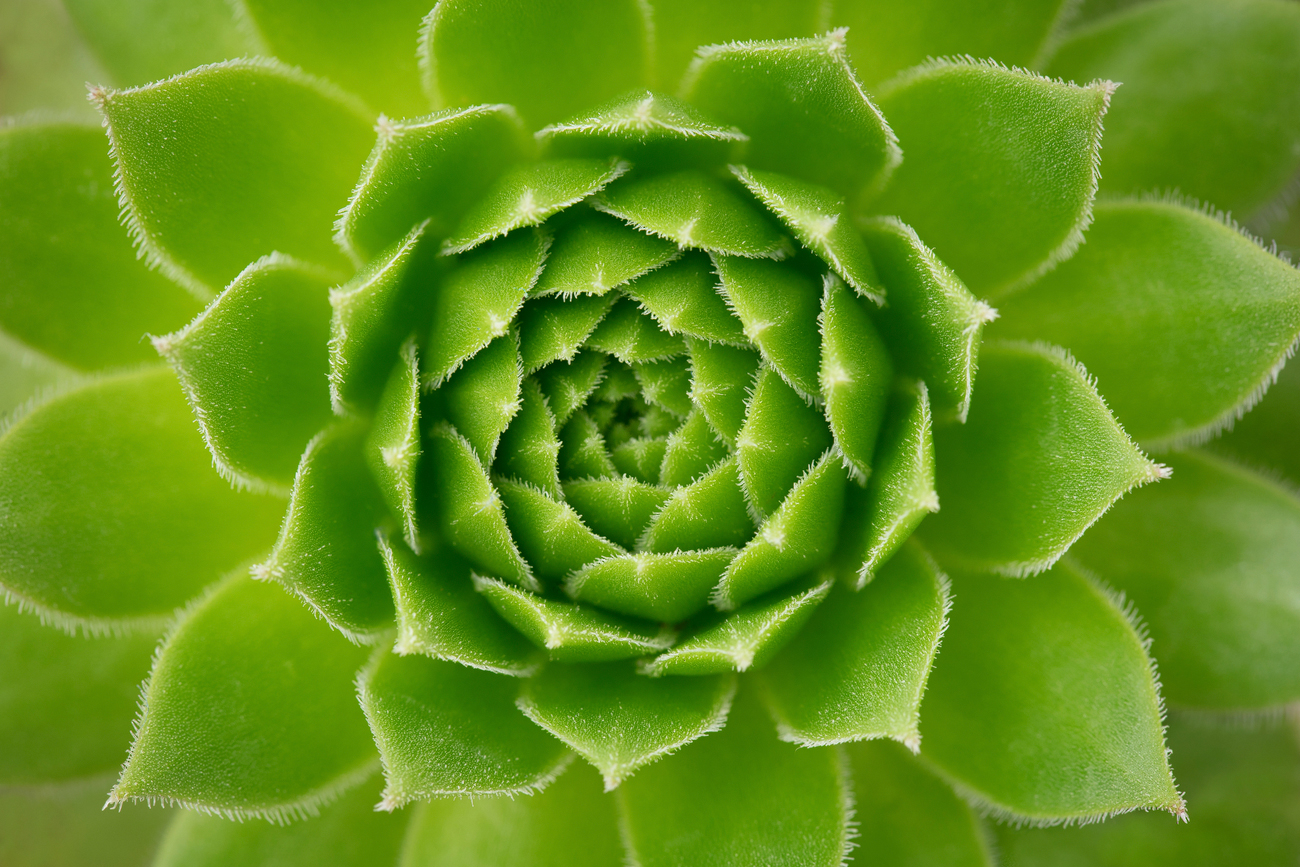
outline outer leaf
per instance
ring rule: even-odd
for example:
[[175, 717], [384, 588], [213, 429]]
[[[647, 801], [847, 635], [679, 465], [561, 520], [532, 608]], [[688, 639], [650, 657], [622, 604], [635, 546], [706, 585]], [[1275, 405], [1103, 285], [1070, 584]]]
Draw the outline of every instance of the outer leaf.
[[[687, 749], [680, 758], [647, 768], [619, 789], [619, 800], [630, 858], [645, 867], [684, 864], [719, 867], [741, 864], [778, 863], [831, 867], [842, 865], [850, 844], [851, 794], [842, 756], [837, 750], [802, 750], [776, 740], [754, 696], [742, 691], [726, 729]], [[726, 792], [726, 797], [699, 797], [710, 791]]]
[[420, 420], [420, 380], [416, 346], [413, 340], [403, 346], [400, 359], [394, 367], [383, 393], [364, 446], [366, 460], [392, 519], [398, 522], [407, 545], [418, 554], [421, 550], [416, 511], [416, 485], [418, 461], [421, 455]]
[[820, 383], [826, 413], [838, 452], [853, 477], [861, 483], [871, 471], [876, 444], [883, 420], [893, 374], [893, 364], [879, 333], [859, 302], [835, 276], [829, 274], [824, 281], [824, 292], [819, 322], [822, 333]]
[[[114, 91], [98, 89], [91, 92], [106, 120], [116, 171], [115, 180], [128, 227], [138, 246], [151, 263], [185, 287], [200, 294], [229, 282], [247, 263], [275, 250], [324, 265], [342, 264], [328, 237], [335, 210], [345, 198], [369, 145], [368, 116], [361, 107], [325, 83], [271, 60], [246, 59], [227, 61], [144, 87]], [[164, 149], [156, 145], [164, 134], [172, 144]]]
[[858, 83], [846, 56], [844, 30], [837, 30], [813, 39], [766, 42], [742, 42], [707, 47], [699, 51], [682, 84], [686, 98], [751, 136], [744, 158], [751, 167], [788, 174], [834, 189], [838, 194], [855, 199], [868, 190], [880, 189], [902, 159], [893, 131]]
[[145, 691], [131, 753], [109, 800], [113, 804], [129, 800], [159, 800], [229, 817], [257, 816], [279, 821], [309, 815], [374, 773], [374, 748], [356, 706], [350, 679], [365, 660], [365, 652], [349, 644], [282, 589], [237, 576], [224, 583], [183, 621], [162, 647]]
[[153, 368], [96, 380], [44, 403], [7, 430], [0, 442], [0, 582], [5, 598], [36, 610], [68, 630], [78, 626], [92, 632], [138, 628], [154, 631], [179, 607], [232, 568], [267, 549], [284, 502], [276, 497], [236, 493], [212, 471], [210, 458], [195, 430], [191, 412], [169, 370]]
[[1300, 166], [1300, 94], [1288, 84], [1300, 77], [1300, 11], [1291, 4], [1267, 0], [1221, 3], [1198, 0], [1166, 0], [1106, 18], [1072, 33], [1052, 57], [1050, 72], [1078, 81], [1101, 76], [1125, 83], [1107, 120], [1104, 189], [1130, 193], [1170, 187], [1242, 214], [1254, 212], [1283, 191]]
[[77, 374], [71, 369], [0, 332], [0, 417], [9, 418], [26, 403], [43, 395], [71, 385], [77, 378]]
[[1184, 802], [1174, 785], [1163, 741], [1162, 710], [1153, 665], [1141, 637], [1116, 599], [1069, 565], [1059, 565], [1050, 573], [1033, 581], [1012, 581], [976, 574], [955, 582], [961, 609], [947, 633], [943, 655], [931, 679], [923, 711], [924, 752], [967, 797], [993, 813], [1040, 824], [1093, 819], [1135, 809], [1163, 809], [1185, 817]]
[[545, 7], [522, 7], [507, 0], [443, 0], [426, 17], [419, 46], [421, 72], [426, 93], [437, 106], [467, 105], [480, 102], [503, 102], [517, 106], [533, 128], [557, 121], [645, 82], [649, 28], [643, 7], [632, 0], [568, 0]]
[[365, 427], [355, 420], [341, 421], [321, 432], [309, 445], [299, 465], [287, 513], [270, 557], [253, 570], [259, 580], [275, 580], [301, 599], [312, 611], [354, 642], [373, 643], [389, 625], [393, 615], [393, 602], [387, 585], [383, 563], [374, 545], [375, 530], [385, 517], [384, 502], [364, 459]]
[[884, 737], [900, 741], [914, 751], [920, 749], [919, 710], [926, 681], [946, 626], [949, 604], [948, 581], [928, 555], [915, 542], [901, 550], [869, 587], [855, 593], [842, 583], [833, 588], [826, 605], [817, 608], [808, 624], [760, 675], [782, 739], [808, 747]]
[[393, 810], [415, 799], [427, 800], [435, 797], [527, 794], [545, 788], [567, 765], [573, 756], [561, 745], [520, 716], [513, 704], [517, 681], [512, 678], [455, 664], [414, 656], [403, 657], [381, 652], [358, 680], [358, 693], [384, 763], [386, 786], [379, 809]]
[[445, 800], [417, 805], [411, 819], [399, 867], [478, 867], [487, 863], [499, 867], [617, 867], [623, 863], [623, 852], [618, 834], [615, 800], [603, 794], [596, 771], [581, 765], [568, 771], [541, 793], [529, 797]]
[[907, 159], [885, 192], [871, 207], [878, 212], [899, 215], [977, 292], [992, 294], [1026, 283], [1071, 255], [1082, 240], [1097, 187], [1102, 121], [1114, 85], [1105, 81], [1081, 87], [1007, 69], [991, 63], [936, 61], [904, 73], [882, 89], [881, 107], [907, 148]]
[[1120, 201], [1099, 205], [1096, 223], [1078, 257], [1004, 305], [1004, 329], [1013, 338], [1031, 334], [1067, 346], [1100, 379], [1108, 401], [1134, 437], [1153, 448], [1202, 441], [1229, 424], [1260, 398], [1300, 339], [1300, 273], [1220, 217], [1166, 201]]
[[145, 332], [164, 333], [182, 324], [199, 311], [199, 303], [158, 273], [139, 263], [117, 220], [117, 202], [111, 188], [112, 170], [101, 131], [85, 124], [27, 122], [0, 126], [0, 279], [6, 288], [0, 299], [0, 324], [9, 334], [36, 350], [79, 369], [93, 369], [151, 359], [152, 354], [141, 338]]
[[980, 398], [965, 426], [941, 428], [936, 435], [936, 449], [943, 471], [938, 474], [938, 494], [944, 508], [926, 524], [924, 535], [937, 553], [972, 566], [1014, 576], [1032, 575], [1051, 566], [1121, 495], [1135, 487], [1168, 476], [1168, 470], [1146, 458], [1112, 417], [1086, 372], [1063, 351], [1047, 345], [1000, 343], [986, 347]]
[[321, 815], [310, 820], [282, 826], [261, 822], [232, 822], [223, 818], [194, 812], [182, 812], [170, 824], [161, 842], [152, 867], [224, 867], [228, 865], [280, 865], [284, 867], [329, 864], [339, 867], [365, 867], [378, 863], [394, 863], [401, 847], [406, 824], [403, 818], [375, 811], [373, 806], [379, 794], [380, 780], [376, 773], [373, 778], [322, 810]]
[[1300, 681], [1295, 670], [1300, 597], [1296, 564], [1300, 562], [1300, 496], [1263, 476], [1200, 452], [1187, 452], [1171, 463], [1176, 474], [1169, 482], [1135, 494], [1089, 534], [1079, 548], [1080, 560], [1129, 596], [1148, 617], [1159, 654], [1168, 695], [1174, 703], [1215, 709], [1262, 708], [1290, 703], [1300, 696]]
[[153, 338], [154, 347], [173, 365], [219, 472], [238, 487], [269, 487], [286, 492], [306, 443], [329, 421], [328, 358], [325, 344], [329, 330], [328, 274], [275, 253], [248, 266], [233, 283], [194, 320], [174, 334]]
[[139, 682], [146, 676], [157, 633], [118, 637], [82, 638], [61, 633], [11, 606], [0, 607], [0, 718], [0, 740], [6, 747], [0, 758], [0, 781], [4, 785], [40, 784], [111, 772], [121, 761], [121, 746], [135, 712]]
[[526, 716], [571, 747], [601, 772], [607, 792], [616, 788], [637, 770], [701, 737], [721, 729], [725, 725], [736, 687], [735, 676], [653, 679], [638, 675], [630, 662], [583, 665], [551, 664], [525, 683], [517, 704]]

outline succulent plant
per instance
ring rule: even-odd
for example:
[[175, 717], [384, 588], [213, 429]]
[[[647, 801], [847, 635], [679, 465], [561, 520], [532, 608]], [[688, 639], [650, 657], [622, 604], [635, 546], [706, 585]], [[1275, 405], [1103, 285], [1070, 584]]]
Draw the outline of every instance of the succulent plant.
[[360, 4], [282, 0], [23, 0], [9, 10], [0, 109], [16, 115], [0, 135], [0, 455], [0, 860], [7, 864], [703, 865], [1292, 863], [1300, 849], [1300, 747], [1276, 722], [1300, 692], [1300, 377], [1282, 368], [1300, 339], [1300, 273], [1277, 248], [1296, 244], [1300, 167], [1300, 4], [1284, 0], [1121, 3], [636, 0], [399, 0]]

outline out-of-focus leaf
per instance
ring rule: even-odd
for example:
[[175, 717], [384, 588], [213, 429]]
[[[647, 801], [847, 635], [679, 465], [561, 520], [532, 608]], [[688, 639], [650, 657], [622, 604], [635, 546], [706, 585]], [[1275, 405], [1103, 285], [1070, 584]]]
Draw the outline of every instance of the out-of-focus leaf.
[[0, 331], [0, 418], [7, 418], [27, 402], [61, 387], [67, 387], [78, 378], [77, 372], [53, 359], [34, 350]]
[[5, 74], [0, 77], [0, 115], [15, 116], [38, 110], [65, 111], [89, 121], [93, 119], [93, 109], [85, 102], [85, 82], [92, 81], [107, 83], [110, 79], [75, 28], [61, 0], [13, 0], [0, 8], [0, 53], [5, 57]]
[[1248, 464], [1265, 467], [1282, 473], [1292, 484], [1300, 486], [1300, 449], [1295, 448], [1292, 438], [1300, 428], [1300, 363], [1286, 365], [1260, 404], [1252, 409], [1227, 432], [1211, 444], [1210, 448], [1238, 456]]

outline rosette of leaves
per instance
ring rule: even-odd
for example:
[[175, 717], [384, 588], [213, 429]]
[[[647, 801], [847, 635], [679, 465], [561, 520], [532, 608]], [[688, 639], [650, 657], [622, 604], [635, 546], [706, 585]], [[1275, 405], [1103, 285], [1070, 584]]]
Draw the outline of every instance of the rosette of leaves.
[[[342, 4], [67, 0], [73, 30], [21, 28], [5, 100], [58, 99], [60, 82], [88, 76], [101, 127], [77, 114], [22, 116], [0, 131], [3, 395], [13, 414], [0, 441], [1, 779], [12, 863], [77, 863], [78, 845], [122, 863], [494, 865], [996, 863], [990, 820], [1014, 863], [1204, 852], [1261, 862], [1296, 851], [1295, 746], [1283, 735], [1223, 742], [1177, 725], [1168, 751], [1163, 696], [1198, 719], [1269, 714], [1300, 698], [1300, 503], [1294, 491], [1300, 395], [1292, 375], [1256, 410], [1300, 336], [1300, 272], [1217, 207], [1284, 241], [1300, 169], [1300, 4], [1168, 0], [1073, 17], [1072, 3], [770, 3], [470, 0]], [[1006, 828], [1084, 823], [1136, 810], [1188, 815], [1179, 768], [1194, 812], [1204, 791], [1209, 830], [1131, 816], [1092, 832]], [[1249, 791], [1278, 822], [1267, 837], [1245, 833], [1242, 801], [1222, 791]], [[85, 812], [103, 795], [122, 812]]]

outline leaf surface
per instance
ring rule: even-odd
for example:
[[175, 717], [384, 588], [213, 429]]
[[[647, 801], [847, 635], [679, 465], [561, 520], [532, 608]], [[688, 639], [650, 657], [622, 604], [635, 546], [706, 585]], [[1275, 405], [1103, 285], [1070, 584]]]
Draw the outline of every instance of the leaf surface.
[[382, 394], [364, 446], [366, 460], [390, 516], [402, 529], [403, 538], [411, 549], [418, 552], [421, 547], [419, 528], [417, 524], [416, 493], [418, 463], [422, 452], [420, 430], [420, 379], [416, 345], [413, 340], [403, 345], [398, 362], [394, 367]]
[[589, 563], [566, 578], [565, 589], [573, 598], [591, 603], [608, 610], [668, 623], [680, 622], [708, 606], [710, 593], [737, 552], [735, 548], [713, 548], [702, 550], [677, 550], [670, 553], [640, 553], [609, 556]]
[[625, 287], [625, 292], [656, 320], [662, 329], [673, 334], [682, 334], [705, 341], [741, 345], [746, 342], [740, 322], [733, 316], [716, 289], [717, 281], [708, 258], [697, 253], [686, 256], [680, 261], [637, 279]]
[[1241, 457], [1248, 465], [1265, 466], [1279, 472], [1295, 485], [1300, 485], [1300, 450], [1295, 449], [1290, 442], [1293, 432], [1300, 429], [1300, 364], [1289, 364], [1280, 372], [1278, 380], [1272, 387], [1261, 404], [1255, 407], [1210, 446]]
[[622, 549], [589, 529], [571, 505], [557, 500], [533, 486], [510, 480], [498, 480], [497, 486], [506, 509], [507, 521], [523, 555], [541, 579], [548, 582], [558, 582], [572, 572], [595, 560], [620, 554]]
[[820, 319], [822, 331], [820, 381], [826, 416], [833, 434], [837, 450], [853, 478], [860, 482], [871, 473], [877, 440], [883, 421], [893, 375], [892, 361], [877, 329], [857, 298], [835, 276], [827, 275]]
[[680, 253], [671, 242], [639, 231], [603, 213], [593, 211], [578, 216], [575, 221], [558, 232], [549, 256], [546, 268], [534, 291], [538, 295], [558, 294], [567, 297], [585, 294], [601, 295], [659, 267], [677, 257]]

